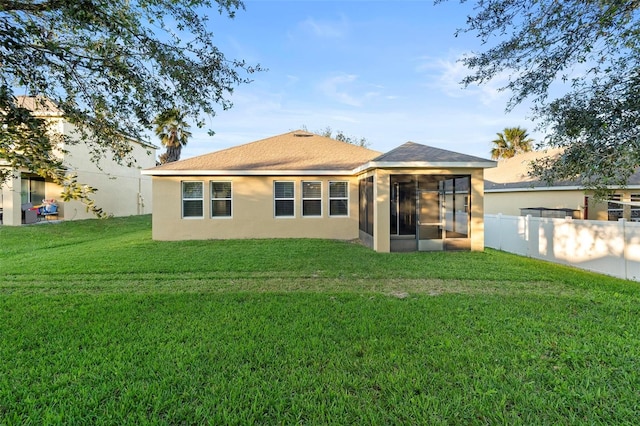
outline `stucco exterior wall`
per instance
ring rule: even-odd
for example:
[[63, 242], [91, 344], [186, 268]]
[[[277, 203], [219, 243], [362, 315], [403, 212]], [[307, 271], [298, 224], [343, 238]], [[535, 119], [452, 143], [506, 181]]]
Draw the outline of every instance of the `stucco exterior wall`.
[[[358, 183], [356, 178], [351, 176], [171, 176], [153, 176], [153, 198], [157, 201], [153, 214], [152, 239], [159, 240], [245, 239], [252, 238], [321, 238], [345, 240], [357, 239], [359, 234], [358, 213]], [[204, 181], [204, 218], [182, 218], [182, 200], [181, 185], [183, 181]], [[232, 216], [211, 218], [211, 181], [232, 181]], [[293, 181], [295, 191], [295, 217], [274, 217], [274, 181]], [[322, 215], [318, 217], [302, 217], [302, 181], [322, 181]], [[348, 181], [349, 209], [348, 216], [329, 216], [329, 181]]]
[[[92, 196], [97, 206], [102, 208], [106, 214], [117, 216], [125, 216], [152, 213], [152, 198], [151, 177], [141, 175], [141, 170], [155, 166], [155, 149], [133, 142], [132, 143], [133, 150], [131, 154], [136, 161], [135, 166], [129, 167], [125, 164], [117, 164], [108, 154], [102, 157], [98, 165], [91, 161], [91, 153], [86, 144], [82, 143], [74, 145], [70, 144], [64, 147], [68, 151], [64, 157], [64, 163], [68, 170], [77, 173], [78, 181], [98, 189]], [[87, 212], [84, 205], [77, 201], [65, 202], [61, 210], [63, 219], [68, 220], [94, 218], [93, 213]], [[63, 122], [61, 130], [68, 135], [72, 135], [74, 131], [71, 124]]]
[[4, 225], [15, 226], [19, 226], [21, 223], [21, 207], [20, 184], [20, 174], [14, 171], [7, 181], [2, 185], [0, 187], [0, 208], [3, 212], [2, 222]]
[[[390, 174], [396, 174], [395, 170], [387, 170], [377, 169], [374, 173], [374, 198], [375, 202], [374, 209], [374, 250], [378, 252], [390, 252], [390, 205], [391, 201]], [[398, 172], [397, 174], [405, 174], [402, 172]]]
[[484, 189], [484, 169], [476, 169], [471, 171], [471, 227], [471, 251], [480, 251], [484, 250], [484, 216], [485, 212]]
[[[151, 177], [142, 175], [140, 170], [156, 166], [155, 147], [131, 141], [132, 149], [131, 155], [136, 163], [133, 167], [113, 161], [109, 154], [102, 157], [98, 165], [91, 161], [92, 155], [88, 146], [84, 143], [62, 145], [54, 149], [54, 155], [61, 159], [68, 171], [76, 174], [79, 183], [88, 185], [98, 190], [92, 196], [98, 206], [107, 214], [114, 216], [125, 216], [152, 213], [152, 198]], [[24, 179], [36, 177], [25, 170], [18, 170], [15, 178], [0, 188], [0, 206], [4, 211], [4, 225], [21, 225], [20, 201], [23, 196], [21, 187]], [[57, 200], [59, 214], [57, 218], [65, 220], [86, 219], [95, 217], [91, 212], [87, 212], [85, 205], [78, 201], [63, 202], [61, 198], [62, 187], [49, 181], [44, 182], [44, 198]], [[59, 116], [48, 116], [44, 117], [49, 121], [52, 131], [74, 138], [74, 126]], [[41, 199], [31, 199], [32, 205], [40, 205]]]
[[[597, 220], [608, 220], [608, 205], [606, 201], [596, 200], [594, 196], [576, 189], [568, 190], [529, 190], [502, 192], [485, 192], [485, 209], [487, 214], [500, 214], [517, 216], [521, 214], [520, 208], [534, 207], [557, 208], [567, 208], [578, 210], [582, 219]], [[631, 201], [631, 194], [640, 194], [640, 190], [631, 190], [614, 192], [621, 195], [621, 200], [626, 202]], [[630, 206], [623, 206], [625, 218], [630, 219]], [[587, 199], [587, 217], [584, 217], [585, 208], [585, 195]]]
[[[583, 211], [584, 201], [584, 192], [576, 190], [554, 191], [542, 191], [527, 190], [518, 192], [514, 191], [506, 192], [485, 192], [485, 212], [488, 214], [502, 214], [506, 215], [519, 216], [521, 208], [540, 207], [556, 209], [562, 208], [566, 208]], [[606, 216], [606, 204], [604, 208]]]

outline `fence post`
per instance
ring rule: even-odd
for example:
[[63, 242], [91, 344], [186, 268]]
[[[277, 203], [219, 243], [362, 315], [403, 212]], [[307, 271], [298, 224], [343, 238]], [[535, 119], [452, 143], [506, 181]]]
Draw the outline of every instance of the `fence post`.
[[497, 221], [499, 233], [498, 234], [498, 250], [502, 250], [502, 232], [503, 234], [502, 227], [502, 213], [498, 213], [497, 216]]
[[531, 219], [532, 215], [528, 213], [525, 217], [525, 252], [527, 257], [532, 257], [531, 255], [532, 251], [531, 249], [532, 241], [531, 243], [530, 233]]
[[626, 232], [626, 219], [621, 217], [618, 221], [620, 226], [623, 240], [623, 251], [624, 273], [624, 278], [629, 280], [628, 271], [628, 242]]

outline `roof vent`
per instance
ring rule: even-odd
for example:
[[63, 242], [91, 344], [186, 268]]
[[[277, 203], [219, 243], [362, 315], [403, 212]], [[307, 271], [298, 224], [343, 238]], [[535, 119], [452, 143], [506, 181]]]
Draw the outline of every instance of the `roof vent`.
[[313, 135], [312, 133], [302, 132], [297, 132], [299, 133], [294, 133], [294, 137], [312, 137]]

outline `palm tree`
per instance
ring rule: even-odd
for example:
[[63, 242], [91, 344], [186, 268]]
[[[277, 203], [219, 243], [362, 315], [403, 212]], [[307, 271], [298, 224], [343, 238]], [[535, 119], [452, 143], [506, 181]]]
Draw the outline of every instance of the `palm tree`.
[[182, 147], [186, 145], [189, 139], [192, 135], [189, 130], [190, 126], [185, 120], [186, 113], [181, 113], [176, 107], [165, 111], [157, 116], [153, 123], [156, 127], [155, 132], [160, 139], [162, 145], [166, 147], [166, 152], [160, 155], [159, 159], [161, 164], [178, 161], [180, 158]]
[[513, 127], [511, 128], [505, 128], [503, 133], [497, 133], [498, 138], [492, 141], [494, 145], [491, 151], [491, 155], [492, 159], [511, 158], [520, 153], [524, 152], [528, 152], [532, 150], [533, 139], [530, 138], [526, 130], [519, 127]]

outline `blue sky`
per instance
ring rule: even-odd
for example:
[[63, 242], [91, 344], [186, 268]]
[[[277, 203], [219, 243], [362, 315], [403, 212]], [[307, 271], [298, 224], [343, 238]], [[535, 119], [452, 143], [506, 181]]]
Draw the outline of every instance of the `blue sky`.
[[[218, 47], [228, 58], [243, 59], [250, 64], [258, 63], [269, 70], [251, 76], [253, 83], [236, 87], [232, 96], [233, 108], [226, 111], [219, 110], [204, 129], [192, 128], [193, 136], [181, 154], [183, 159], [280, 134], [304, 127], [311, 131], [321, 131], [328, 127], [358, 139], [366, 137], [371, 149], [385, 152], [409, 141], [488, 158], [492, 139], [506, 127], [524, 126], [536, 141], [540, 141], [525, 105], [508, 114], [504, 113], [509, 94], [496, 91], [501, 84], [499, 80], [486, 86], [465, 88], [458, 83], [468, 72], [458, 61], [460, 57], [480, 48], [480, 42], [473, 35], [465, 34], [455, 37], [456, 29], [464, 26], [470, 5], [452, 1], [434, 6], [431, 1], [383, 0], [374, 1], [284, 0], [245, 0], [246, 11], [239, 11], [233, 20], [221, 16], [212, 17], [211, 25]], [[206, 134], [209, 127], [217, 133], [212, 137]]]

